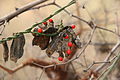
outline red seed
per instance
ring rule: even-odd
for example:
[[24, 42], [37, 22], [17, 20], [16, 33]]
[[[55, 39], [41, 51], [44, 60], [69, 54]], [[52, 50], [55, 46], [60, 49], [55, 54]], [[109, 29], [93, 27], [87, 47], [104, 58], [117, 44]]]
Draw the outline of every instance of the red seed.
[[71, 27], [73, 30], [76, 26], [75, 25], [71, 25]]
[[64, 36], [64, 39], [68, 39], [69, 37], [66, 33], [66, 36]]
[[49, 22], [52, 23], [53, 21], [53, 19], [49, 19]]
[[71, 47], [73, 46], [73, 43], [72, 42], [68, 42], [68, 46]]
[[40, 27], [38, 30], [39, 33], [42, 33], [43, 31]]
[[59, 62], [60, 61], [63, 61], [63, 57], [58, 57]]
[[44, 25], [47, 25], [47, 22], [43, 22]]
[[69, 48], [66, 52], [69, 56], [72, 52]]

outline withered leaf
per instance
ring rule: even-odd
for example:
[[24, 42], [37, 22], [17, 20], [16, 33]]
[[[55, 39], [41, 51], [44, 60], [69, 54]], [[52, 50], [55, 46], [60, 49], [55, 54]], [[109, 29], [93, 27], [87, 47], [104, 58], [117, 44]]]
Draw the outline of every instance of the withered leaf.
[[25, 42], [25, 38], [23, 34], [21, 33], [17, 38], [13, 39], [10, 49], [10, 59], [15, 62], [17, 62], [17, 60], [23, 56], [24, 48]]
[[[35, 45], [40, 47], [42, 51], [43, 50], [46, 49], [48, 47], [50, 39], [50, 36], [40, 35], [35, 35], [34, 33], [33, 37], [34, 36], [32, 43], [33, 47]], [[47, 34], [51, 34], [56, 32], [58, 30], [55, 28], [51, 27], [49, 28], [45, 31], [43, 33]], [[33, 31], [38, 31], [36, 29]]]
[[9, 50], [7, 42], [6, 41], [2, 43], [4, 49], [3, 56], [5, 62], [8, 61], [9, 54]]

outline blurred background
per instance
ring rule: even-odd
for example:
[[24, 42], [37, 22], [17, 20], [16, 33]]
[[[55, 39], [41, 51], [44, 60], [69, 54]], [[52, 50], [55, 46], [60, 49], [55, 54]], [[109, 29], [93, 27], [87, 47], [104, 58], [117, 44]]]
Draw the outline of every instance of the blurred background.
[[[87, 21], [91, 21], [91, 20], [97, 25], [111, 30], [116, 31], [116, 27], [117, 25], [116, 21], [117, 17], [119, 22], [120, 19], [119, 8], [120, 4], [120, 0], [80, 0], [75, 4], [66, 9], [70, 12], [70, 13], [82, 18]], [[26, 29], [31, 27], [31, 26], [37, 22], [39, 22], [53, 13], [57, 10], [60, 9], [54, 5], [50, 5], [39, 9], [34, 10], [30, 10], [23, 13], [13, 19], [8, 23], [5, 24], [5, 28], [4, 31], [0, 37], [0, 39], [5, 38], [12, 35], [17, 32], [26, 30]], [[96, 32], [92, 40], [92, 43], [113, 43], [113, 45], [89, 45], [85, 51], [85, 54], [83, 55], [78, 59], [76, 61], [81, 63], [89, 65], [90, 64], [94, 61], [100, 61], [104, 60], [110, 49], [111, 49], [118, 39], [117, 38], [114, 34], [101, 30], [96, 30]], [[57, 59], [54, 59], [48, 58], [45, 52], [45, 50], [41, 50], [38, 46], [32, 46], [32, 42], [33, 36], [30, 34], [25, 34], [26, 42], [24, 49], [24, 53], [23, 57], [19, 59], [17, 63], [15, 63], [9, 60], [5, 63], [3, 60], [3, 48], [1, 44], [0, 47], [0, 64], [1, 64], [11, 69], [14, 68], [21, 63], [30, 58], [39, 58], [44, 60], [54, 62], [52, 61], [57, 61]], [[79, 33], [81, 34], [79, 34], [81, 42], [86, 43], [88, 39], [89, 35], [91, 31], [90, 27], [86, 24], [72, 17], [63, 11], [53, 17], [52, 19], [54, 20], [55, 24], [59, 24], [62, 19], [64, 24], [65, 25], [69, 25], [74, 24], [78, 27], [75, 30], [76, 33], [80, 32]], [[7, 74], [6, 72], [0, 69], [0, 80], [39, 80], [40, 75], [42, 71], [41, 69], [32, 67], [26, 67], [12, 75]], [[15, 8], [19, 8], [35, 0], [0, 0], [0, 17], [2, 17], [12, 12], [13, 11], [15, 11]], [[64, 6], [70, 2], [72, 0], [56, 0], [55, 2], [61, 6], [61, 7]], [[76, 71], [80, 74], [82, 73], [82, 71], [84, 68], [77, 64], [75, 64]], [[48, 80], [45, 73], [44, 73], [41, 80]], [[39, 5], [41, 5], [46, 4], [51, 2], [54, 0], [50, 0], [46, 2]], [[113, 77], [108, 80], [115, 80], [115, 78]], [[11, 41], [8, 41], [10, 47], [11, 44]], [[85, 5], [85, 9], [81, 8], [84, 6], [82, 5]], [[94, 67], [98, 66], [99, 65], [95, 65]], [[116, 74], [112, 74], [113, 76]], [[2, 25], [1, 30], [3, 27]], [[120, 23], [118, 23], [118, 24], [119, 25]]]

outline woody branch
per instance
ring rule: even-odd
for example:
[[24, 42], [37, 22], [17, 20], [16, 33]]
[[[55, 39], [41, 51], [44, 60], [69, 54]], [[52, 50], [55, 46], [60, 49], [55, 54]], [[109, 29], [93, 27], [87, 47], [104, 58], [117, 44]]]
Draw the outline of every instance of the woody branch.
[[20, 8], [15, 11], [12, 12], [7, 15], [4, 16], [0, 18], [0, 26], [4, 24], [6, 22], [8, 22], [15, 17], [24, 12], [35, 6], [47, 1], [49, 0], [37, 0], [35, 1], [34, 1]]

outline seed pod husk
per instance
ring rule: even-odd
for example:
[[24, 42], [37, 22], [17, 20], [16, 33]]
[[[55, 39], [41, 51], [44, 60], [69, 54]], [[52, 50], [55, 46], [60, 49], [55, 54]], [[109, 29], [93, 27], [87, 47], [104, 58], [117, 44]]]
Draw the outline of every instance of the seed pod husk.
[[20, 34], [19, 35], [17, 38], [13, 39], [10, 49], [10, 59], [15, 62], [17, 62], [17, 60], [21, 58], [23, 55], [25, 42], [25, 38], [23, 34], [22, 33]]
[[9, 50], [8, 46], [7, 41], [6, 41], [2, 43], [4, 49], [3, 56], [5, 62], [8, 61], [9, 54]]

